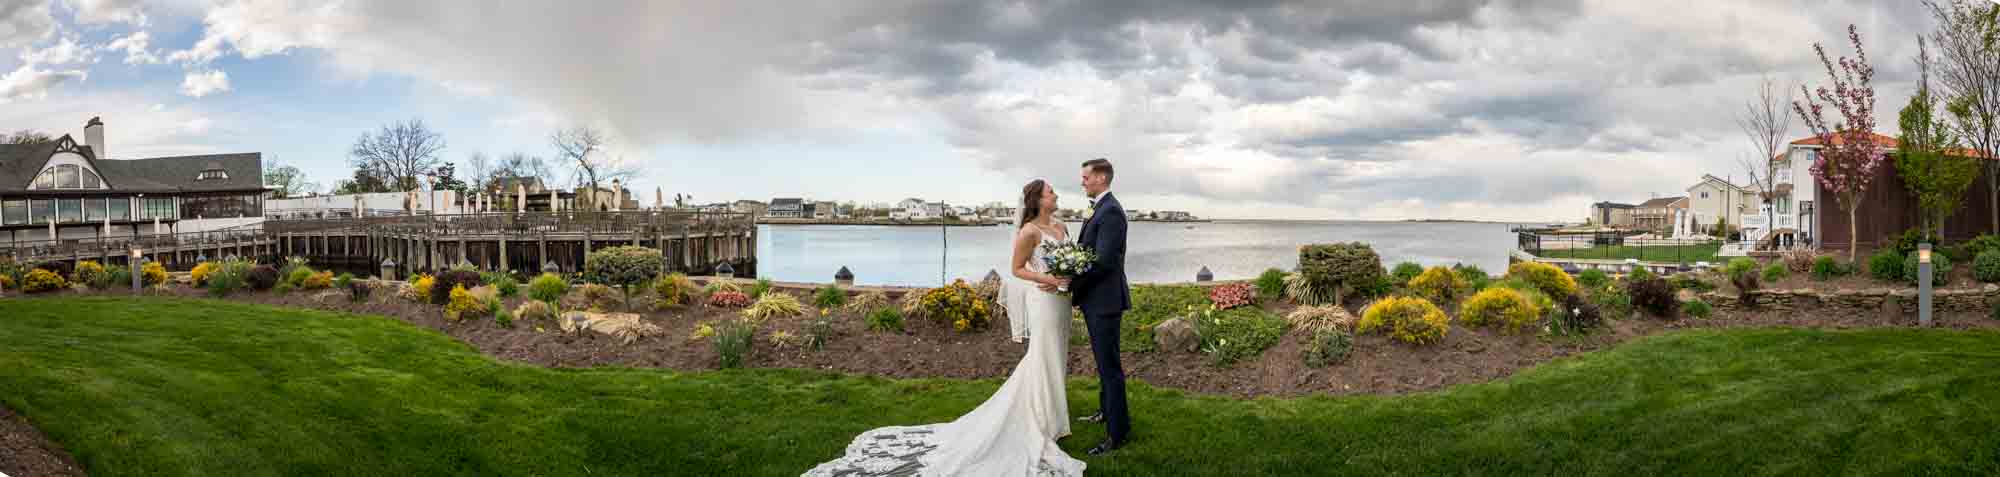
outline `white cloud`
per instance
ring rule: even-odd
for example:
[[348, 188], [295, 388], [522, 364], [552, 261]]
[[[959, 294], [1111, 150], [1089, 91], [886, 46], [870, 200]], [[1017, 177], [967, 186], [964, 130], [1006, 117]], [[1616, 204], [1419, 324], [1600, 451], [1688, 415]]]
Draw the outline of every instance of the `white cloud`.
[[142, 0], [66, 0], [67, 4], [76, 12], [76, 22], [86, 24], [121, 22], [143, 27], [149, 22], [141, 6]]
[[167, 61], [176, 63], [195, 64], [206, 64], [224, 55], [225, 39], [221, 37], [209, 36], [200, 40], [188, 50], [173, 51], [167, 56]]
[[125, 52], [124, 64], [132, 65], [147, 64], [159, 64], [163, 59], [150, 49], [150, 36], [148, 32], [142, 31], [137, 31], [126, 36], [115, 39], [106, 45], [105, 49], [109, 51], [121, 51]]
[[48, 3], [44, 1], [0, 1], [0, 49], [30, 44], [47, 37], [55, 31], [55, 22], [50, 13]]
[[217, 93], [229, 91], [231, 87], [226, 73], [218, 70], [199, 70], [187, 72], [180, 89], [181, 94], [198, 98]]
[[4, 76], [0, 76], [0, 103], [6, 103], [19, 99], [41, 99], [46, 97], [48, 92], [58, 85], [72, 81], [83, 81], [88, 75], [82, 70], [47, 70], [39, 69], [33, 64], [25, 64]]
[[185, 130], [191, 134], [203, 134], [207, 132], [213, 124], [211, 119], [204, 117], [198, 117], [189, 120], [185, 125]]
[[97, 62], [97, 49], [93, 46], [76, 42], [74, 38], [65, 36], [49, 47], [41, 49], [24, 48], [18, 57], [28, 64], [53, 65], [82, 64], [91, 64]]
[[[210, 142], [227, 140], [212, 134], [201, 134], [190, 131], [187, 126], [211, 117], [228, 117], [194, 106], [166, 108], [155, 108], [164, 98], [131, 92], [107, 92], [87, 91], [74, 94], [65, 94], [61, 101], [39, 101], [19, 102], [0, 108], [0, 123], [11, 129], [25, 129], [43, 131], [56, 136], [71, 134], [80, 139], [85, 122], [92, 117], [103, 117], [109, 150], [115, 158], [131, 158], [214, 153], [241, 149]], [[208, 125], [208, 131], [223, 129], [225, 125], [218, 122]]]

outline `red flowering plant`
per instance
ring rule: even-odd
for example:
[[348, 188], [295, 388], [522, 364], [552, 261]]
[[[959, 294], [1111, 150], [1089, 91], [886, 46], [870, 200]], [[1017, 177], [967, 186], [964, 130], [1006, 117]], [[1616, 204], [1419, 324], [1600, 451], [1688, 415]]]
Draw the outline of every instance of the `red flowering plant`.
[[1209, 292], [1209, 298], [1217, 310], [1225, 310], [1252, 304], [1255, 296], [1254, 291], [1248, 283], [1231, 283], [1212, 287]]
[[[1842, 57], [1838, 59], [1839, 73], [1835, 71], [1835, 61], [1829, 59], [1823, 46], [1815, 42], [1813, 46], [1823, 64], [1832, 88], [1821, 86], [1814, 92], [1801, 85], [1803, 102], [1794, 101], [1793, 108], [1801, 117], [1822, 148], [1809, 170], [1818, 183], [1834, 193], [1835, 203], [1849, 215], [1850, 237], [1857, 236], [1857, 212], [1859, 204], [1875, 174], [1875, 169], [1885, 162], [1885, 148], [1874, 132], [1875, 120], [1873, 111], [1875, 95], [1871, 82], [1874, 71], [1868, 63], [1857, 27], [1849, 25], [1849, 38], [1856, 52], [1855, 58]], [[1823, 110], [1830, 106], [1840, 114], [1839, 120], [1828, 118]], [[1853, 261], [1858, 241], [1849, 240], [1849, 259]]]
[[728, 291], [724, 290], [715, 292], [709, 296], [708, 301], [709, 306], [715, 307], [732, 308], [743, 308], [749, 306], [751, 301], [747, 295], [738, 291]]

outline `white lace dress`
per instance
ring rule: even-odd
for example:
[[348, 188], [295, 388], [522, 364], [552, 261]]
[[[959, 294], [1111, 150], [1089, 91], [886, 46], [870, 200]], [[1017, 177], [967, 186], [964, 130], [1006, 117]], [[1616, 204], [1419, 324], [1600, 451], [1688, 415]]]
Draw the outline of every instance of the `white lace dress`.
[[[1017, 280], [1006, 285], [1008, 319], [1026, 321], [1031, 337], [1025, 355], [1005, 382], [986, 402], [952, 422], [928, 425], [887, 427], [864, 432], [848, 446], [843, 457], [820, 465], [803, 474], [810, 477], [891, 476], [1082, 476], [1085, 463], [1067, 455], [1055, 441], [1070, 434], [1065, 382], [1065, 354], [1071, 313], [1068, 297], [1046, 293]], [[1043, 269], [1039, 246], [1026, 265], [1037, 272]]]

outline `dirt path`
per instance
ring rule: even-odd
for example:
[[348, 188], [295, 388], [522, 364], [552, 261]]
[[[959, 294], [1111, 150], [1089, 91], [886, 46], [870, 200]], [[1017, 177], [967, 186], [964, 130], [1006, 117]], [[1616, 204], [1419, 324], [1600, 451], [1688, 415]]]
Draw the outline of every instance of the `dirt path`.
[[39, 477], [82, 476], [86, 475], [69, 454], [31, 425], [25, 417], [15, 413], [5, 406], [0, 406], [0, 474], [12, 477]]

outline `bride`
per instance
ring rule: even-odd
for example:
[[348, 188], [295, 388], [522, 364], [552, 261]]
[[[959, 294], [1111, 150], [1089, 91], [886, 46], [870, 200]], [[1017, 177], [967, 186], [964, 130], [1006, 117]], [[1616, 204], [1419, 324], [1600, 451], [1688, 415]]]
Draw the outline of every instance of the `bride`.
[[1069, 299], [1046, 291], [1065, 285], [1066, 281], [1046, 273], [1041, 260], [1041, 244], [1070, 241], [1065, 225], [1053, 219], [1058, 196], [1045, 180], [1035, 179], [1024, 187], [1010, 267], [1015, 281], [1007, 284], [1003, 293], [1009, 321], [1027, 324], [1028, 350], [1004, 384], [983, 404], [952, 422], [909, 427], [887, 427], [864, 432], [847, 447], [844, 457], [818, 466], [804, 474], [813, 477], [898, 475], [947, 476], [1081, 476], [1086, 465], [1064, 453], [1055, 441], [1070, 434], [1065, 381], [1066, 344], [1071, 313]]

